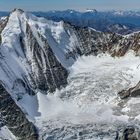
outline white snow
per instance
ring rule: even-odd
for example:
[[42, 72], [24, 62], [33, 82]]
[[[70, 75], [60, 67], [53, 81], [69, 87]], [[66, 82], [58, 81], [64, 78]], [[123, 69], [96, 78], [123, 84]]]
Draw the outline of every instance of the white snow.
[[31, 96], [27, 94], [25, 94], [22, 98], [22, 99], [18, 101], [18, 104], [22, 109], [30, 121], [35, 122], [35, 118], [33, 117], [37, 116], [40, 116], [41, 115], [38, 111], [38, 100], [36, 96]]
[[9, 131], [7, 127], [3, 127], [1, 128], [0, 129], [0, 140], [16, 140], [16, 137]]
[[[2, 37], [1, 50], [2, 57], [0, 59], [1, 59], [0, 64], [1, 62], [0, 71], [0, 80], [2, 80], [9, 90], [13, 87], [13, 83], [17, 78], [22, 79], [22, 75], [28, 75], [27, 68], [26, 70], [25, 63], [25, 59], [21, 46], [20, 47], [19, 37], [21, 33], [22, 28], [21, 28], [19, 19], [20, 15], [20, 13], [18, 12], [13, 12], [10, 16], [7, 25], [2, 32], [1, 37]], [[23, 14], [21, 17], [22, 18]]]
[[3, 16], [5, 17], [0, 17], [0, 20], [4, 20], [7, 19], [7, 16]]
[[86, 12], [97, 12], [96, 9], [86, 9], [85, 13]]
[[124, 11], [116, 11], [115, 10], [114, 15], [120, 16], [124, 16]]

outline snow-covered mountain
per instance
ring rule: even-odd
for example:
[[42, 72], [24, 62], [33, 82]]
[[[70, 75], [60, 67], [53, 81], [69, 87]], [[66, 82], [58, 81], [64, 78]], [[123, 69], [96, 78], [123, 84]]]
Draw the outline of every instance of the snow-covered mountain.
[[[119, 96], [121, 97], [138, 96], [137, 92], [139, 91], [139, 84], [135, 87], [134, 87], [140, 80], [138, 75], [139, 69], [140, 43], [140, 32], [135, 32], [126, 36], [121, 35], [114, 33], [101, 32], [89, 27], [81, 27], [72, 25], [62, 21], [56, 22], [27, 13], [19, 9], [15, 9], [9, 16], [0, 20], [0, 123], [0, 127], [2, 127], [0, 133], [3, 136], [5, 132], [12, 139], [18, 138], [23, 140], [52, 139], [76, 139], [80, 138], [87, 139], [97, 139], [96, 135], [99, 135], [94, 125], [96, 121], [89, 123], [88, 113], [91, 118], [94, 117], [103, 110], [104, 112], [100, 117], [102, 119], [106, 112], [110, 114], [111, 123], [112, 128], [108, 129], [112, 132], [110, 139], [116, 137], [123, 137], [124, 135], [118, 130], [120, 123], [116, 124], [116, 126], [112, 126], [115, 120], [126, 118], [127, 122], [129, 117], [131, 118], [131, 114], [126, 114], [123, 116], [123, 111], [124, 107], [118, 105], [124, 101], [118, 101]], [[94, 130], [94, 135], [92, 136], [85, 133], [83, 129], [85, 127], [87, 128]], [[106, 134], [98, 138], [109, 136]], [[81, 132], [74, 133], [75, 129]], [[106, 127], [107, 129], [109, 123], [105, 123]], [[103, 103], [105, 108], [101, 108]], [[98, 125], [103, 125], [101, 121]], [[137, 116], [137, 110], [134, 114]], [[97, 107], [97, 112], [94, 107]], [[115, 116], [118, 112], [120, 114]], [[133, 130], [137, 129], [132, 127]], [[80, 124], [74, 124], [78, 122]], [[123, 128], [124, 122], [121, 128]], [[118, 133], [116, 136], [116, 130]], [[66, 133], [71, 133], [66, 135]]]

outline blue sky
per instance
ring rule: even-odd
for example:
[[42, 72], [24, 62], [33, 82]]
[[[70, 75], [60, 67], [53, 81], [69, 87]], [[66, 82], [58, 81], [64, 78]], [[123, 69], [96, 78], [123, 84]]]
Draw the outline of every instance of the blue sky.
[[0, 11], [7, 11], [11, 10], [15, 8], [21, 8], [28, 11], [40, 11], [57, 10], [74, 9], [83, 11], [84, 10], [88, 8], [90, 8], [100, 10], [135, 10], [139, 10], [140, 8], [140, 0], [0, 0]]

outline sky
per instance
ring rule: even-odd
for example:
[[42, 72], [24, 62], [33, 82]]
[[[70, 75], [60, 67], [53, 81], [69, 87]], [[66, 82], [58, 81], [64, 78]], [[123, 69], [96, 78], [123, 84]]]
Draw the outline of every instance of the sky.
[[42, 11], [57, 10], [61, 10], [72, 9], [76, 10], [83, 11], [87, 9], [107, 10], [140, 10], [140, 0], [0, 0], [0, 11], [10, 11], [14, 9], [15, 8], [20, 8], [27, 11]]

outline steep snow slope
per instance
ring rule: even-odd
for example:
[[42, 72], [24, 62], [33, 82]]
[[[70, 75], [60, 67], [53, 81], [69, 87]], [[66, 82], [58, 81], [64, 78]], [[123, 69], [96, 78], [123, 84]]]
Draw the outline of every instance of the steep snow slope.
[[[12, 133], [16, 134], [17, 137], [24, 138], [32, 139], [36, 140], [37, 136], [36, 131], [34, 128], [33, 124], [29, 122], [26, 118], [25, 114], [23, 105], [18, 102], [23, 96], [27, 94], [32, 98], [30, 95], [36, 94], [36, 90], [43, 90], [47, 95], [47, 90], [53, 91], [57, 88], [66, 85], [68, 72], [67, 71], [58, 60], [44, 37], [35, 30], [32, 24], [32, 19], [37, 20], [37, 18], [31, 15], [29, 16], [21, 10], [14, 10], [10, 15], [2, 28], [1, 36], [0, 59], [0, 82], [1, 89], [0, 104], [0, 111], [2, 119], [6, 122], [6, 124]], [[15, 117], [11, 120], [8, 118], [11, 117], [15, 115]], [[15, 125], [15, 119], [17, 119], [17, 123]], [[30, 129], [27, 133], [26, 129]], [[10, 109], [11, 105], [14, 108]], [[23, 123], [19, 121], [24, 121], [24, 125]], [[21, 124], [23, 125], [21, 128]], [[30, 26], [31, 23], [31, 28]], [[18, 116], [17, 114], [18, 111]], [[15, 133], [18, 132], [20, 133]]]
[[[42, 18], [32, 17], [34, 18], [29, 18], [29, 20], [28, 22], [30, 26], [34, 29], [35, 29], [36, 33], [39, 32], [42, 36], [46, 38], [50, 46], [58, 59], [62, 64], [66, 68], [70, 66], [74, 63], [74, 59], [72, 58], [65, 59], [67, 58], [65, 56], [68, 51], [71, 51], [75, 49], [74, 47], [79, 45], [77, 38], [73, 30], [71, 29], [66, 29], [64, 24], [63, 21], [57, 22], [56, 22]], [[32, 15], [28, 16], [31, 17], [31, 16]]]
[[[1, 80], [4, 81], [5, 85], [7, 85], [9, 89], [11, 89], [15, 80], [18, 79], [23, 79], [31, 85], [27, 85], [29, 86], [35, 86], [33, 81], [32, 80], [32, 79], [37, 80], [40, 78], [36, 77], [36, 79], [31, 77], [31, 73], [34, 73], [34, 75], [38, 75], [40, 70], [35, 65], [39, 65], [44, 68], [44, 73], [47, 69], [47, 67], [52, 67], [50, 63], [48, 58], [43, 58], [46, 52], [46, 48], [44, 46], [48, 45], [53, 53], [54, 57], [57, 57], [52, 59], [57, 59], [58, 63], [62, 63], [59, 65], [61, 65], [66, 68], [70, 67], [74, 62], [76, 57], [80, 56], [79, 55], [76, 51], [76, 50], [80, 45], [74, 30], [71, 28], [66, 27], [64, 23], [62, 22], [55, 22], [47, 20], [43, 18], [38, 18], [28, 13], [18, 10], [14, 10], [16, 11], [12, 12], [8, 20], [8, 22], [1, 34], [2, 41], [1, 44], [1, 58], [5, 57], [1, 61], [1, 62], [3, 66], [1, 69]], [[34, 58], [34, 54], [35, 52], [40, 53], [36, 55], [41, 55], [41, 57], [42, 58]], [[69, 57], [69, 52], [75, 52], [74, 57]], [[9, 74], [2, 71], [5, 67], [8, 71], [10, 68], [10, 72]], [[50, 72], [53, 80], [55, 76], [50, 68]], [[32, 45], [37, 45], [35, 49], [37, 50], [32, 49]], [[38, 63], [34, 62], [34, 60], [35, 59], [37, 59], [35, 61], [38, 61]], [[39, 45], [40, 49], [39, 51], [37, 47]], [[43, 66], [41, 66], [41, 64], [42, 62]], [[33, 39], [30, 38], [32, 37]]]
[[25, 70], [24, 63], [21, 62], [24, 62], [25, 57], [23, 53], [22, 49], [20, 45], [19, 37], [18, 37], [21, 33], [21, 29], [19, 23], [18, 12], [13, 12], [10, 17], [6, 27], [4, 29], [1, 34], [2, 39], [1, 48], [1, 73], [0, 71], [1, 77], [1, 81], [4, 81], [5, 85], [8, 86], [9, 89], [12, 89], [13, 84], [16, 79], [20, 79], [25, 72], [27, 75], [27, 71]]
[[[18, 79], [22, 79], [25, 83], [29, 82], [28, 86], [33, 86], [33, 82], [31, 78], [32, 73], [37, 76], [36, 77], [32, 79], [36, 80], [40, 79], [38, 78], [39, 68], [35, 65], [41, 65], [39, 66], [44, 68], [44, 73], [47, 69], [47, 67], [49, 67], [51, 75], [52, 75], [52, 79], [55, 77], [53, 72], [54, 72], [51, 65], [52, 65], [49, 59], [46, 61], [47, 58], [45, 58], [47, 54], [46, 55], [47, 49], [43, 47], [46, 45], [39, 35], [45, 36], [44, 35], [44, 34], [47, 29], [48, 25], [45, 25], [49, 22], [51, 23], [48, 30], [52, 29], [54, 32], [58, 32], [59, 28], [62, 28], [60, 22], [58, 26], [55, 25], [51, 27], [51, 24], [56, 24], [51, 21], [42, 21], [46, 19], [39, 19], [31, 15], [29, 15], [21, 11], [17, 10], [10, 14], [10, 16], [8, 22], [1, 34], [2, 41], [1, 46], [1, 68], [0, 72], [1, 76], [1, 79], [7, 87], [8, 89], [12, 89], [14, 84], [13, 83]], [[52, 64], [55, 65], [60, 65], [60, 67], [62, 67], [60, 63], [60, 61], [63, 65], [66, 60], [67, 59], [63, 59], [64, 54], [66, 50], [64, 49], [66, 48], [58, 48], [60, 49], [56, 49], [56, 53], [55, 54], [57, 58], [60, 58], [60, 54], [62, 59], [65, 61], [55, 60], [55, 56], [53, 56], [52, 56], [55, 62], [59, 64]], [[35, 53], [38, 53], [36, 57], [38, 58], [34, 58]], [[63, 50], [61, 54], [58, 53], [61, 51], [59, 50]], [[52, 54], [51, 50], [47, 50], [51, 52], [47, 52]], [[52, 38], [54, 37], [50, 37], [50, 33], [48, 37]], [[28, 37], [32, 36], [32, 39]], [[39, 48], [36, 47], [40, 47], [40, 50], [36, 50], [39, 49]], [[38, 63], [42, 63], [43, 67], [42, 65]], [[32, 45], [36, 45], [37, 46], [32, 46]], [[62, 44], [59, 45], [63, 46]], [[63, 45], [66, 46], [66, 44]], [[41, 54], [41, 59], [40, 57]], [[37, 62], [34, 61], [39, 61]]]

